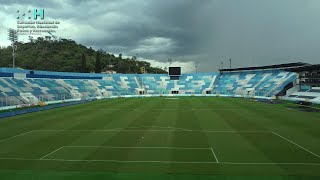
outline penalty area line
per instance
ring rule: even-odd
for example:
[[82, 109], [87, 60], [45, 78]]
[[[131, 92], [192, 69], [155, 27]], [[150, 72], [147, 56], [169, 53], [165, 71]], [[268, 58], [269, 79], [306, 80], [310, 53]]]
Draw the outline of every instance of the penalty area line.
[[123, 129], [127, 129], [142, 128], [156, 128], [167, 129], [174, 130], [178, 130], [193, 131], [190, 129], [188, 129], [176, 127], [166, 126], [168, 127], [162, 126], [131, 126], [133, 127], [121, 128]]
[[210, 148], [213, 155], [217, 163], [219, 163], [219, 161], [213, 149], [214, 148]]
[[102, 148], [109, 149], [107, 148], [114, 149], [170, 149], [193, 150], [207, 150], [212, 148], [207, 147], [201, 148], [195, 148], [189, 147], [191, 148], [185, 147], [175, 147], [159, 146], [135, 146], [131, 147], [125, 146], [62, 146], [65, 148]]
[[40, 158], [40, 160], [42, 160], [47, 157], [56, 152], [65, 147], [66, 146], [63, 146], [47, 154]]
[[8, 140], [11, 139], [25, 135], [31, 133], [35, 131], [36, 131], [38, 130], [33, 130], [31, 131], [30, 131], [23, 133], [13, 136], [0, 140], [0, 143]]
[[288, 142], [289, 142], [294, 145], [302, 149], [315, 156], [319, 158], [320, 158], [320, 155], [317, 154], [313, 152], [298, 144], [294, 142], [293, 141], [286, 138], [277, 133], [273, 132], [272, 131], [273, 134], [287, 141]]

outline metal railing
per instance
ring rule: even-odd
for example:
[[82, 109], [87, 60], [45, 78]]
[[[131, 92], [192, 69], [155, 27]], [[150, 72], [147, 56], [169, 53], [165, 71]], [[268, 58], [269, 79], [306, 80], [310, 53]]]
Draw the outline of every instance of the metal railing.
[[75, 98], [70, 94], [40, 94], [42, 95], [28, 96], [8, 96], [0, 97], [0, 107], [15, 106], [25, 106], [36, 105], [40, 102], [44, 102], [57, 101], [63, 101], [73, 99]]
[[[0, 97], [0, 107], [14, 106], [21, 107], [25, 106], [36, 105], [40, 102], [45, 102], [43, 103], [52, 102], [57, 102], [61, 101], [61, 102], [69, 100], [75, 100], [77, 99], [82, 100], [98, 98], [106, 98], [118, 96], [137, 95], [153, 95], [157, 96], [166, 95], [183, 95], [183, 94], [192, 96], [193, 95], [206, 95], [206, 92], [202, 90], [198, 91], [193, 91], [187, 92], [179, 90], [178, 94], [173, 93], [174, 90], [146, 90], [140, 93], [140, 92], [129, 90], [124, 91], [115, 91], [101, 94], [92, 92], [81, 92], [76, 96], [69, 93], [57, 94], [44, 94], [32, 96], [8, 96]], [[267, 97], [269, 94], [266, 92], [260, 91], [256, 91], [252, 93], [248, 94], [242, 93], [238, 93], [238, 94], [233, 91], [229, 90], [223, 91], [214, 91], [210, 93], [215, 94], [218, 96], [221, 95], [235, 96], [250, 97], [258, 96]]]

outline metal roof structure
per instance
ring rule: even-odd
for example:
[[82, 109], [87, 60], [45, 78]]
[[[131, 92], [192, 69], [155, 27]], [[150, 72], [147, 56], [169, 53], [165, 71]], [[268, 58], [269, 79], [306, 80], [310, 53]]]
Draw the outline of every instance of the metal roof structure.
[[315, 68], [319, 67], [320, 65], [313, 65], [306, 63], [301, 62], [297, 62], [295, 63], [277, 64], [276, 65], [260, 66], [249, 67], [239, 68], [223, 69], [219, 69], [220, 72], [225, 72], [242, 71], [246, 71], [263, 70], [269, 70], [273, 69], [286, 70], [294, 71], [295, 72], [294, 70], [298, 70], [304, 68], [311, 67], [311, 66]]

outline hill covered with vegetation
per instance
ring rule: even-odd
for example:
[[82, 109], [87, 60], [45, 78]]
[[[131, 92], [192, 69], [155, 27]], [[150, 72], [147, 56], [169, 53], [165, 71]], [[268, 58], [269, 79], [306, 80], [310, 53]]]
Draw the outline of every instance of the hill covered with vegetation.
[[[112, 70], [118, 73], [141, 73], [140, 68], [144, 66], [147, 73], [168, 73], [164, 70], [159, 68], [151, 67], [151, 63], [144, 61], [138, 61], [136, 56], [129, 58], [123, 58], [122, 54], [116, 55], [105, 52], [101, 49], [97, 50], [78, 44], [74, 41], [69, 39], [52, 40], [48, 41], [40, 37], [25, 44], [21, 42], [17, 43], [18, 47], [18, 51], [16, 53], [16, 67], [33, 70], [59, 71], [60, 72], [94, 72], [98, 73]], [[0, 67], [12, 67], [12, 46], [0, 48]]]

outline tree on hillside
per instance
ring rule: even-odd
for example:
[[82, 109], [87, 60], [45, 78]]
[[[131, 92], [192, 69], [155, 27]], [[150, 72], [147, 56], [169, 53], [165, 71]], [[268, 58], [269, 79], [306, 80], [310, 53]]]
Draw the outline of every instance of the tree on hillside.
[[[96, 63], [97, 55], [97, 51], [92, 48], [79, 44], [72, 40], [66, 39], [61, 39], [49, 42], [42, 37], [38, 37], [27, 43], [17, 42], [19, 49], [16, 54], [19, 61], [16, 65], [25, 69], [36, 70], [40, 70], [70, 72], [96, 72], [94, 71], [100, 72], [103, 70], [112, 70], [117, 71], [120, 73], [136, 73], [140, 71], [140, 67], [144, 67], [148, 68], [148, 72], [151, 73], [161, 72], [162, 70], [155, 68], [149, 68], [150, 64], [143, 61], [138, 61], [136, 57], [123, 59], [123, 55], [116, 56], [112, 53], [108, 53], [100, 49], [98, 61]], [[12, 46], [0, 48], [0, 67], [12, 67]], [[85, 60], [85, 63], [81, 62]]]
[[102, 70], [101, 65], [101, 57], [100, 56], [101, 52], [99, 51], [97, 51], [96, 56], [95, 69], [95, 73], [101, 73], [101, 68]]
[[84, 73], [87, 72], [86, 61], [86, 57], [84, 53], [83, 53], [81, 57], [80, 72]]

